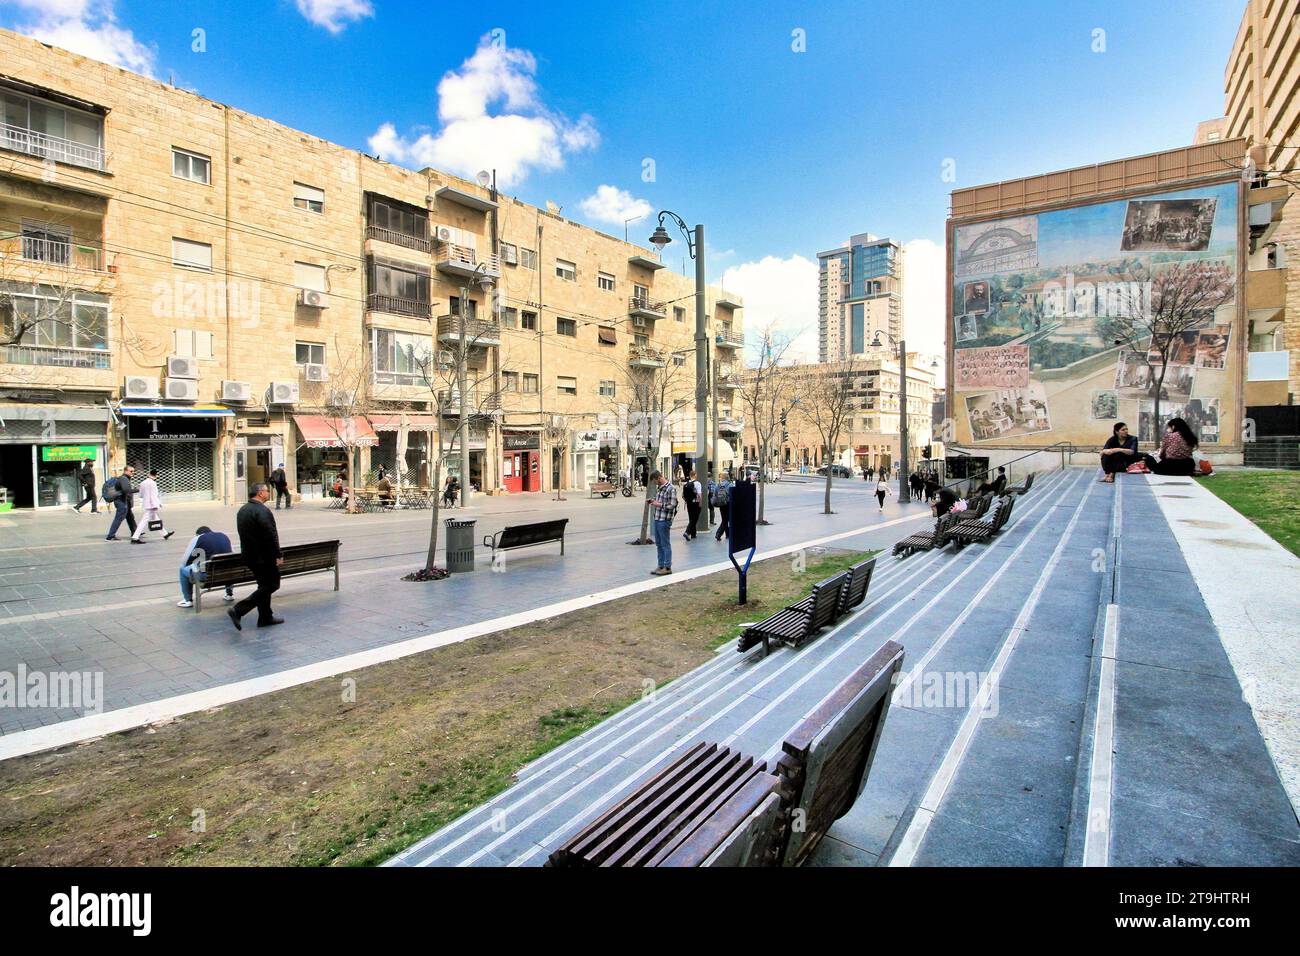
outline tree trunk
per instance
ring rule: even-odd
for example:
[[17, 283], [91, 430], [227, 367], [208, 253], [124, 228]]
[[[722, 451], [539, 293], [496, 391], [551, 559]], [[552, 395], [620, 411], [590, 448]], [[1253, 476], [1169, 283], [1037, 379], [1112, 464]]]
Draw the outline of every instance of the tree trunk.
[[828, 466], [825, 484], [824, 497], [824, 514], [832, 514], [831, 503], [831, 492], [833, 476], [832, 466]]
[[649, 522], [651, 511], [651, 506], [654, 496], [649, 476], [655, 469], [652, 463], [658, 459], [658, 448], [647, 450], [647, 467], [645, 496], [640, 533], [636, 540], [630, 543], [637, 545], [648, 545], [653, 541], [649, 536]]
[[769, 457], [769, 450], [767, 444], [760, 444], [760, 453], [758, 483], [758, 512], [756, 525], [767, 525], [768, 523], [765, 517], [765, 483], [766, 471], [770, 468]]
[[431, 505], [431, 525], [429, 543], [426, 559], [425, 570], [432, 571], [436, 565], [436, 555], [438, 543], [440, 506], [441, 499], [442, 461], [441, 448], [440, 453], [434, 463], [433, 498]]

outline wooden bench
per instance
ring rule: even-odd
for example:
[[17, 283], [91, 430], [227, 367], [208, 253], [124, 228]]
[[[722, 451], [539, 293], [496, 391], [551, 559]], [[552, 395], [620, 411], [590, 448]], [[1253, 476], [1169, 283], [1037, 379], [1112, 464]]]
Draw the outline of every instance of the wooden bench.
[[850, 809], [864, 788], [885, 723], [894, 680], [903, 662], [903, 648], [888, 641], [833, 691], [783, 740], [781, 756], [771, 768], [736, 750], [701, 740], [652, 769], [632, 792], [564, 842], [548, 857], [547, 867], [709, 866], [748, 867], [800, 866], [809, 859], [833, 822]]
[[494, 552], [498, 550], [511, 550], [554, 541], [560, 542], [560, 554], [564, 555], [564, 541], [565, 529], [569, 519], [565, 518], [522, 525], [509, 526], [494, 535], [484, 535], [483, 544]]
[[[842, 586], [836, 611], [836, 620], [863, 602], [867, 593], [877, 559], [873, 557], [856, 564], [847, 569], [848, 577]], [[791, 606], [792, 609], [810, 610], [813, 603], [813, 595], [809, 596]]]
[[[283, 563], [279, 569], [281, 578], [330, 571], [334, 572], [334, 590], [339, 591], [339, 564], [338, 555], [340, 544], [338, 539], [283, 547]], [[194, 581], [194, 610], [196, 614], [202, 610], [202, 595], [205, 591], [252, 583], [256, 580], [242, 553], [229, 553], [215, 556], [204, 561], [201, 573], [203, 579]]]
[[969, 543], [989, 540], [1002, 530], [1011, 514], [1014, 498], [1008, 495], [999, 500], [990, 521], [978, 520], [968, 520], [960, 522], [949, 532], [948, 539], [957, 545], [958, 550]]
[[815, 584], [809, 597], [746, 629], [737, 640], [737, 651], [743, 653], [762, 641], [765, 657], [770, 653], [770, 640], [775, 639], [797, 648], [823, 628], [837, 620], [841, 592], [850, 577], [850, 572], [845, 571]]
[[896, 556], [908, 556], [919, 551], [925, 551], [944, 547], [949, 543], [951, 530], [959, 522], [962, 513], [955, 514], [951, 513], [938, 517], [933, 529], [915, 533], [895, 543], [892, 553]]
[[1005, 495], [1013, 495], [1022, 496], [1028, 492], [1032, 487], [1036, 473], [1031, 472], [1027, 477], [1022, 485], [1017, 486], [1007, 487], [1004, 492]]
[[589, 497], [593, 499], [598, 493], [601, 498], [610, 498], [618, 489], [613, 483], [601, 481], [599, 482], [593, 482], [589, 487], [590, 492]]

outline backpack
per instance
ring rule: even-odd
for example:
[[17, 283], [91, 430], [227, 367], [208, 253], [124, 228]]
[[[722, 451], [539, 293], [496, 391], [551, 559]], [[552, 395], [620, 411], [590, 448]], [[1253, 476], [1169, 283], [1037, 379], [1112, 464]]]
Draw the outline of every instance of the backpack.
[[109, 478], [103, 484], [101, 488], [101, 498], [106, 503], [112, 503], [121, 496], [121, 488], [116, 478]]
[[715, 507], [725, 507], [729, 502], [729, 488], [724, 482], [718, 482], [713, 490], [710, 503]]
[[696, 501], [696, 493], [695, 482], [692, 480], [687, 480], [683, 485], [683, 493], [682, 491], [683, 500], [688, 503], [692, 503]]

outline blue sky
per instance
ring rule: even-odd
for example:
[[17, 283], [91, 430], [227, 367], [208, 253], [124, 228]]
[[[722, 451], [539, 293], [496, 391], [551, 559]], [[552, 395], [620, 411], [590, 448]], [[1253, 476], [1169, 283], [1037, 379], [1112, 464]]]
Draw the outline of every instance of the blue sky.
[[[383, 123], [392, 155], [418, 167], [422, 156], [460, 156], [468, 170], [487, 151], [517, 165], [509, 190], [529, 202], [557, 201], [570, 216], [622, 236], [619, 208], [667, 207], [707, 224], [711, 277], [770, 300], [751, 310], [805, 325], [817, 291], [803, 288], [816, 253], [863, 231], [941, 245], [950, 189], [1188, 144], [1197, 122], [1222, 112], [1222, 73], [1244, 4], [1241, 0], [1180, 0], [1176, 2], [846, 2], [578, 2], [445, 4], [395, 0], [0, 0], [0, 24], [125, 63], [218, 100], [370, 153]], [[438, 84], [450, 70], [469, 77], [456, 108], [465, 122], [446, 136]], [[510, 53], [464, 68], [486, 35]], [[933, 250], [922, 242], [914, 276], [933, 288]], [[521, 115], [518, 137], [491, 117]], [[630, 237], [643, 242], [653, 224], [647, 219], [630, 227]], [[191, 51], [194, 29], [205, 30], [206, 52]], [[477, 80], [516, 100], [480, 96]], [[489, 129], [498, 147], [469, 142]], [[645, 159], [654, 160], [654, 182], [642, 179]], [[665, 259], [676, 269], [682, 252], [672, 246]], [[603, 185], [606, 201], [582, 206]], [[917, 321], [933, 309], [918, 297]]]

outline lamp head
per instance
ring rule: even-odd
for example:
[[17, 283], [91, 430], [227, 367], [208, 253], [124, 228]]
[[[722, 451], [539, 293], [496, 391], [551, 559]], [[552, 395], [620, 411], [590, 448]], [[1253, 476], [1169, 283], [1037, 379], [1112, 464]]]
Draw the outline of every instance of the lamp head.
[[649, 241], [658, 251], [662, 252], [663, 247], [672, 241], [671, 237], [660, 222]]

